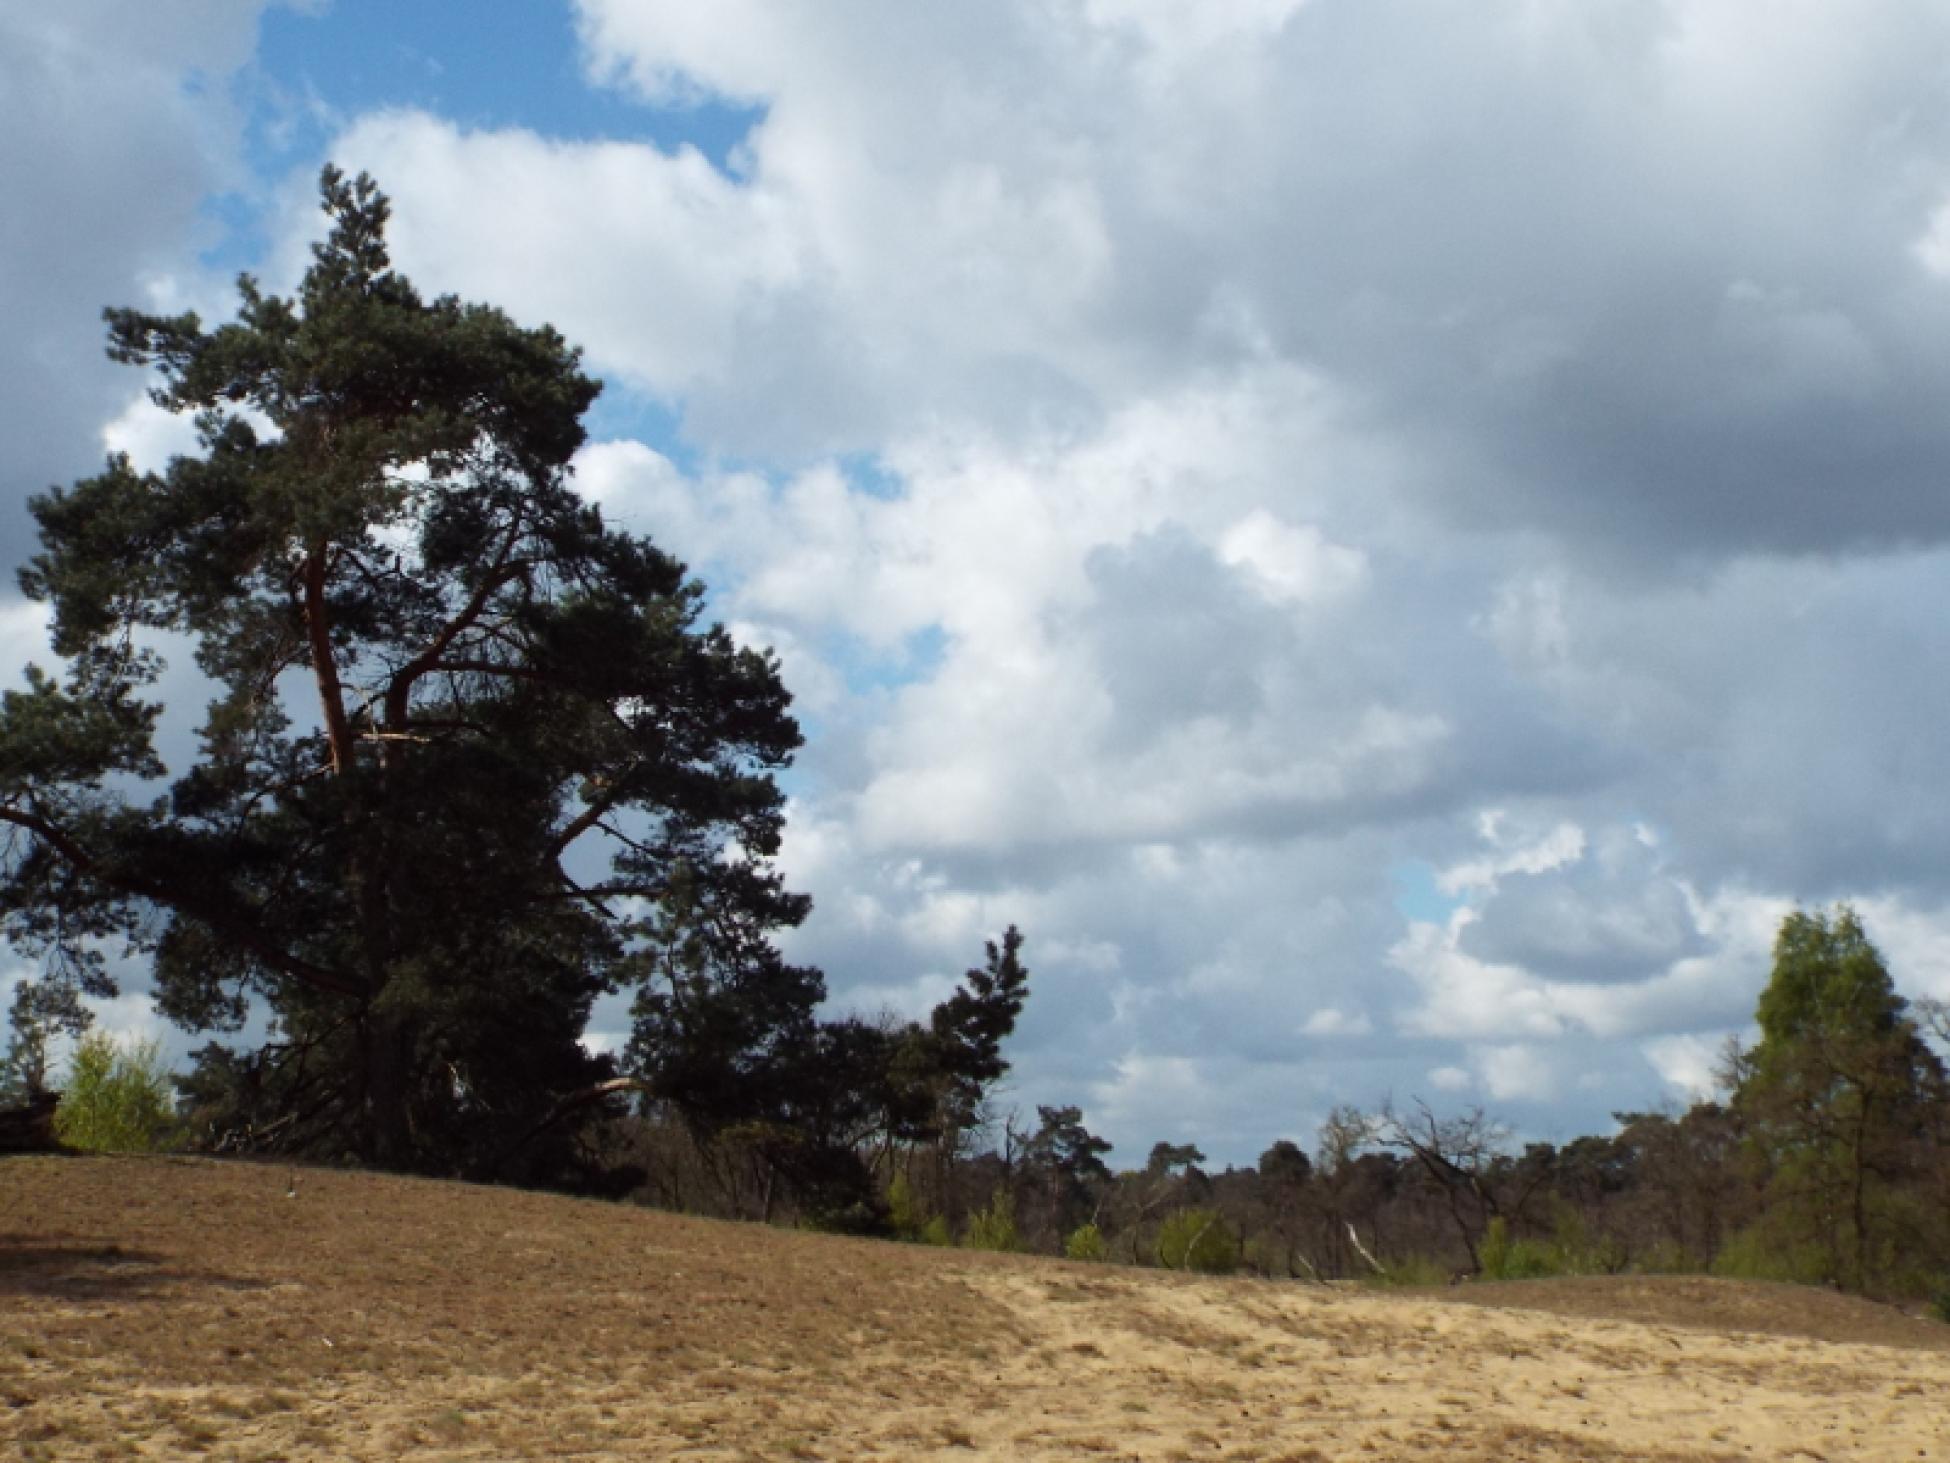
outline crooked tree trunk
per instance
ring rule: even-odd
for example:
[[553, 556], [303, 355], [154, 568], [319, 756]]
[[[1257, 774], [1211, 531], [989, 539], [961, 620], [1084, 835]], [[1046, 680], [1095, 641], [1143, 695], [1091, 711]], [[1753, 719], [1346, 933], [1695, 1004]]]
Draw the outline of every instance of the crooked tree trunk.
[[314, 544], [300, 571], [303, 599], [303, 617], [308, 653], [316, 685], [334, 773], [341, 776], [350, 768], [353, 754], [353, 737], [331, 639], [331, 630], [326, 600], [326, 545]]
[[[413, 1034], [401, 1017], [384, 1009], [386, 975], [392, 956], [392, 928], [386, 887], [388, 852], [383, 843], [354, 853], [344, 869], [359, 911], [366, 981], [365, 1006], [359, 1024], [363, 1084], [360, 1145], [363, 1160], [382, 1169], [401, 1169], [416, 1166], [410, 1105]], [[326, 596], [329, 546], [321, 542], [312, 544], [300, 572], [304, 630], [334, 777], [345, 778], [356, 774], [356, 744], [332, 640], [329, 609]], [[355, 822], [367, 819], [356, 797], [351, 804]], [[354, 829], [354, 848], [359, 850], [358, 829]]]

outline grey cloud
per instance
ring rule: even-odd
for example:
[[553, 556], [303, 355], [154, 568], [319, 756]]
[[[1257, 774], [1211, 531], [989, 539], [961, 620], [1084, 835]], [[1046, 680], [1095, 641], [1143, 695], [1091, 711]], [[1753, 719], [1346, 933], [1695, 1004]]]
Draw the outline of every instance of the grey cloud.
[[1260, 670], [1279, 645], [1282, 614], [1255, 597], [1211, 552], [1179, 531], [1148, 536], [1127, 547], [1102, 547], [1090, 553], [1085, 566], [1099, 607], [1081, 632], [1094, 640], [1093, 653], [1114, 705], [1110, 752], [1129, 750], [1120, 739], [1154, 737], [1164, 728], [1195, 719], [1250, 720], [1265, 708]]
[[1576, 612], [1569, 664], [1533, 687], [1579, 725], [1628, 727], [1642, 762], [1620, 791], [1697, 867], [1811, 900], [1882, 888], [1915, 894], [1939, 888], [1950, 861], [1950, 836], [1925, 791], [1950, 779], [1950, 742], [1936, 733], [1950, 717], [1950, 687], [1934, 670], [1950, 652], [1943, 627], [1950, 605], [1944, 550], [1866, 559], [1745, 560], [1698, 586], [1587, 588]]
[[[753, 141], [753, 190], [790, 199], [830, 165], [851, 210], [819, 244], [831, 266], [790, 286], [786, 301], [739, 316], [727, 373], [693, 392], [688, 420], [711, 439], [821, 448], [872, 441], [917, 414], [1029, 424], [1052, 402], [1067, 410], [1271, 351], [1320, 368], [1363, 401], [1368, 427], [1416, 448], [1423, 499], [1454, 522], [1541, 526], [1584, 555], [1654, 563], [1752, 549], [1797, 551], [1942, 539], [1950, 523], [1937, 469], [1950, 445], [1950, 283], [1928, 277], [1912, 251], [1944, 196], [1950, 109], [1933, 60], [1950, 41], [1950, 16], [1920, 0], [1808, 14], [1783, 27], [1763, 5], [1645, 0], [1577, 7], [1315, 0], [1274, 31], [1203, 46], [1066, 7], [990, 7], [981, 25], [904, 15], [893, 44], [884, 7], [854, 6], [808, 33], [797, 20], [747, 16], [750, 57], [703, 38], [709, 24], [656, 28], [621, 4], [587, 4], [616, 59], [771, 98], [775, 110]], [[1078, 198], [1105, 242], [1096, 266], [1070, 276], [1060, 247], [1025, 256], [1007, 275], [1013, 299], [986, 293], [983, 250], [1008, 260], [1024, 221], [1056, 197]], [[939, 210], [957, 176], [981, 178], [994, 211], [981, 234], [957, 240]], [[746, 383], [785, 377], [816, 393], [816, 429], [742, 394]], [[842, 323], [795, 331], [804, 291], [847, 301]]]
[[101, 427], [141, 389], [136, 373], [105, 361], [100, 311], [107, 305], [145, 305], [148, 279], [193, 269], [202, 201], [231, 177], [226, 140], [235, 123], [214, 84], [248, 57], [260, 0], [228, 0], [187, 9], [130, 1], [74, 0], [60, 5], [8, 6], [0, 14], [0, 94], [8, 97], [6, 126], [0, 130], [0, 177], [5, 179], [9, 223], [0, 233], [0, 313], [8, 323], [0, 342], [0, 560], [9, 571], [25, 557], [33, 541], [25, 497], [101, 466]]
[[1680, 959], [1705, 953], [1709, 946], [1700, 933], [1683, 891], [1660, 869], [1653, 851], [1640, 849], [1634, 854], [1614, 830], [1608, 856], [1591, 857], [1546, 876], [1509, 878], [1478, 919], [1464, 929], [1459, 948], [1483, 961], [1520, 965], [1550, 980], [1613, 983], [1652, 977]]

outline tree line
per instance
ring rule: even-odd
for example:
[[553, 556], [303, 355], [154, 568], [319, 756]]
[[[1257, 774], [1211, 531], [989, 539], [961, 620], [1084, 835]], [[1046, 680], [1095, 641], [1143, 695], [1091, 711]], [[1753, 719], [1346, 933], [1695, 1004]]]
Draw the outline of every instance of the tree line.
[[[1156, 1144], [1142, 1166], [1115, 1172], [1075, 1106], [1000, 1117], [994, 1101], [1029, 980], [1013, 927], [923, 1021], [828, 1016], [823, 973], [783, 958], [778, 942], [810, 909], [775, 869], [785, 805], [777, 780], [801, 743], [776, 659], [704, 621], [705, 589], [666, 549], [605, 519], [569, 482], [597, 384], [561, 336], [452, 297], [426, 298], [390, 264], [387, 201], [370, 180], [326, 169], [320, 186], [328, 230], [292, 298], [241, 277], [236, 320], [208, 330], [196, 316], [106, 311], [111, 356], [151, 372], [157, 404], [194, 420], [199, 448], [154, 473], [112, 456], [101, 473], [32, 500], [41, 546], [20, 575], [25, 593], [50, 607], [58, 674], [35, 667], [0, 700], [0, 933], [42, 972], [17, 990], [4, 1078], [17, 1096], [46, 1088], [49, 1042], [81, 1031], [126, 962], [146, 962], [160, 1014], [210, 1038], [178, 1085], [192, 1141], [229, 1150], [617, 1194], [716, 1212], [1101, 1258], [1312, 1277], [1712, 1266], [1876, 1290], [1917, 1290], [1950, 1275], [1943, 1008], [1904, 1005], [1852, 911], [1795, 915], [1783, 926], [1753, 1048], [1728, 1053], [1724, 1098], [1680, 1112], [1621, 1114], [1616, 1134], [1520, 1148], [1485, 1114], [1440, 1115], [1420, 1104], [1334, 1112], [1309, 1151], [1283, 1140], [1250, 1169], [1211, 1173], [1196, 1145]], [[156, 748], [164, 658], [187, 650], [212, 692], [187, 767], [167, 768]], [[613, 1055], [582, 1043], [598, 999], [630, 999], [630, 1039]]]
[[[886, 1146], [875, 1162], [890, 1227], [905, 1239], [1064, 1254], [1077, 1258], [1317, 1281], [1420, 1283], [1570, 1274], [1701, 1273], [1795, 1281], [1884, 1296], [1929, 1297], [1950, 1320], [1950, 1005], [1903, 999], [1853, 909], [1791, 913], [1778, 932], [1772, 974], [1757, 1007], [1758, 1041], [1724, 1051], [1717, 1094], [1682, 1109], [1616, 1113], [1615, 1131], [1562, 1143], [1523, 1142], [1479, 1108], [1445, 1115], [1420, 1102], [1332, 1110], [1308, 1149], [1290, 1138], [1272, 1143], [1253, 1166], [1214, 1170], [1196, 1144], [1155, 1143], [1139, 1167], [1113, 1168], [1110, 1144], [1089, 1131], [1077, 1106], [1038, 1106], [1032, 1123], [1011, 1112], [928, 1145]], [[618, 1135], [654, 1156], [649, 1198], [665, 1205], [753, 1215], [650, 1122]]]

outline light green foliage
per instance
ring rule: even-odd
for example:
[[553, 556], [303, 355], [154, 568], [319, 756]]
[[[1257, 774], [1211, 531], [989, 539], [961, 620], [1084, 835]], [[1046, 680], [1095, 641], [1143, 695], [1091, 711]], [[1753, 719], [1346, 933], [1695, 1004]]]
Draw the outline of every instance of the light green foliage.
[[1552, 1244], [1565, 1267], [1563, 1274], [1614, 1274], [1626, 1269], [1628, 1261], [1627, 1252], [1617, 1239], [1609, 1235], [1592, 1235], [1583, 1215], [1559, 1199], [1557, 1206]]
[[889, 1187], [887, 1198], [890, 1222], [897, 1238], [910, 1241], [921, 1239], [931, 1219], [924, 1204], [914, 1193], [907, 1175], [903, 1172], [895, 1175]]
[[1391, 1287], [1427, 1287], [1447, 1284], [1450, 1273], [1433, 1259], [1417, 1255], [1390, 1264], [1379, 1274], [1371, 1273], [1363, 1277], [1364, 1282], [1372, 1286]]
[[1018, 1252], [1024, 1249], [1016, 1219], [1014, 1197], [1006, 1188], [997, 1187], [987, 1208], [972, 1215], [963, 1241], [966, 1248], [1001, 1252]]
[[1065, 1242], [1064, 1251], [1067, 1258], [1079, 1261], [1102, 1262], [1108, 1259], [1108, 1246], [1098, 1226], [1093, 1223], [1086, 1223], [1070, 1233]]
[[1762, 1067], [1812, 1036], [1866, 1036], [1891, 1032], [1902, 1014], [1903, 1001], [1897, 996], [1881, 957], [1851, 906], [1841, 905], [1832, 913], [1795, 911], [1785, 918], [1775, 941], [1773, 973], [1757, 1004], [1756, 1019], [1764, 1035], [1756, 1057]]
[[1729, 1278], [1767, 1280], [1813, 1285], [1823, 1284], [1829, 1277], [1832, 1257], [1825, 1246], [1788, 1233], [1777, 1215], [1771, 1215], [1733, 1236], [1722, 1246], [1711, 1267], [1715, 1275]]
[[1170, 1269], [1190, 1270], [1213, 1274], [1227, 1274], [1236, 1269], [1238, 1261], [1238, 1239], [1216, 1209], [1193, 1208], [1178, 1211], [1168, 1217], [1161, 1228], [1157, 1248], [1160, 1263]]
[[1506, 1280], [1536, 1278], [1559, 1273], [1548, 1245], [1535, 1240], [1512, 1238], [1506, 1219], [1498, 1215], [1490, 1221], [1478, 1248], [1482, 1277], [1491, 1280]]
[[1921, 1040], [1904, 1002], [1854, 911], [1844, 904], [1831, 914], [1794, 912], [1783, 922], [1775, 944], [1773, 974], [1757, 1005], [1762, 1040], [1736, 1069], [1735, 1107], [1746, 1123], [1750, 1153], [1767, 1180], [1767, 1211], [1723, 1255], [1716, 1269], [1877, 1289], [1907, 1284], [1950, 1244], [1941, 1217], [1908, 1198], [1904, 1181], [1924, 1165], [1931, 1111], [1945, 1099], [1943, 1065]]
[[83, 1038], [73, 1056], [65, 1089], [55, 1116], [56, 1134], [65, 1145], [88, 1152], [151, 1152], [167, 1146], [177, 1124], [170, 1095], [170, 1078], [155, 1041], [122, 1045], [99, 1032]]
[[1483, 1278], [1493, 1280], [1519, 1280], [1554, 1276], [1614, 1273], [1624, 1268], [1625, 1256], [1614, 1241], [1607, 1238], [1593, 1238], [1581, 1216], [1567, 1206], [1558, 1211], [1551, 1239], [1512, 1237], [1506, 1218], [1499, 1215], [1490, 1221], [1477, 1250]]
[[929, 1212], [925, 1203], [915, 1193], [906, 1173], [898, 1173], [894, 1178], [888, 1189], [889, 1219], [896, 1237], [905, 1241], [940, 1247], [952, 1247], [953, 1239], [946, 1217]]
[[[1811, 1221], [1807, 1208], [1776, 1199], [1750, 1224], [1725, 1243], [1712, 1264], [1713, 1274], [1736, 1278], [1774, 1280], [1811, 1285], [1831, 1285], [1837, 1282], [1837, 1253], [1833, 1237]], [[1927, 1239], [1942, 1226], [1943, 1216], [1909, 1193], [1880, 1194], [1869, 1212], [1871, 1227], [1861, 1251], [1862, 1271], [1876, 1292], [1914, 1296], [1931, 1295], [1941, 1262], [1928, 1247], [1914, 1247], [1917, 1235]]]

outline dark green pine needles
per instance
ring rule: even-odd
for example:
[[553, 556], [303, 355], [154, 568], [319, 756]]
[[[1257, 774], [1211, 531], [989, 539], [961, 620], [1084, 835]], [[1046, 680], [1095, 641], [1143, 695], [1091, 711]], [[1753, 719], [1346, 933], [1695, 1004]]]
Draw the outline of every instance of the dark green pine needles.
[[[580, 1043], [595, 999], [634, 989], [645, 1025], [643, 1085], [703, 1063], [755, 1075], [775, 1048], [809, 1039], [822, 977], [781, 960], [770, 937], [808, 910], [773, 871], [784, 801], [774, 780], [801, 740], [774, 659], [699, 623], [703, 592], [679, 562], [642, 537], [618, 531], [567, 485], [597, 384], [554, 330], [520, 328], [495, 308], [421, 296], [388, 262], [385, 197], [329, 168], [321, 184], [330, 229], [294, 299], [266, 295], [246, 276], [235, 324], [108, 311], [112, 356], [158, 373], [157, 403], [195, 417], [201, 450], [151, 474], [118, 457], [101, 474], [34, 500], [43, 546], [21, 577], [28, 594], [51, 604], [61, 679], [35, 671], [0, 711], [0, 917], [11, 942], [43, 959], [47, 982], [103, 996], [114, 987], [108, 956], [147, 957], [162, 1012], [192, 1029], [224, 1032], [268, 1016], [269, 1035], [256, 1050], [206, 1047], [188, 1086], [205, 1124], [291, 1151], [435, 1171], [557, 1180], [574, 1160], [554, 1121], [619, 1071]], [[152, 748], [161, 647], [189, 644], [214, 691], [191, 765], [165, 773]]]

